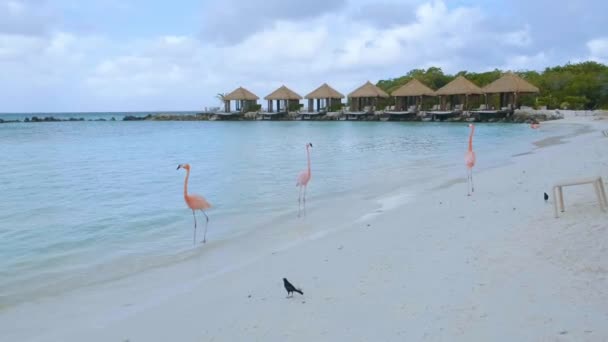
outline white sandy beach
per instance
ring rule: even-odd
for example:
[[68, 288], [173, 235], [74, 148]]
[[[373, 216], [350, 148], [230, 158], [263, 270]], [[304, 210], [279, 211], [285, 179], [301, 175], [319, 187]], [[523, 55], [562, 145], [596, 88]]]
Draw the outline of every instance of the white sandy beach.
[[[210, 241], [188, 260], [151, 271], [0, 310], [0, 341], [399, 341], [608, 341], [608, 213], [601, 213], [590, 185], [565, 189], [566, 211], [557, 220], [553, 216], [553, 197], [545, 204], [542, 192], [552, 195], [551, 186], [556, 180], [600, 174], [608, 180], [608, 139], [600, 131], [608, 128], [608, 121], [591, 116], [568, 116], [563, 120], [543, 123], [541, 129], [549, 130], [558, 125], [572, 125], [572, 135], [543, 140], [533, 152], [513, 157], [507, 165], [475, 173], [475, 194], [467, 198], [463, 172], [435, 179], [414, 192], [396, 191], [379, 200], [378, 208], [370, 208], [362, 201], [346, 199], [327, 210], [311, 206], [305, 220], [294, 220], [225, 242]], [[305, 292], [286, 300], [281, 278], [286, 277]]]

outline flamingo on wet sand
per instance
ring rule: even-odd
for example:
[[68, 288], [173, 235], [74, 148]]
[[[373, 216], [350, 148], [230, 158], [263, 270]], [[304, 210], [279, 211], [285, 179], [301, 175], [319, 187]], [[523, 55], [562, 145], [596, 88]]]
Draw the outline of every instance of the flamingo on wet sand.
[[475, 152], [473, 150], [472, 143], [475, 127], [473, 124], [469, 124], [470, 130], [469, 140], [468, 145], [468, 149], [465, 155], [465, 164], [467, 168], [467, 189], [468, 195], [469, 197], [474, 190], [472, 170], [475, 164], [476, 160]]
[[[298, 175], [297, 180], [296, 187], [299, 187], [299, 193], [298, 202], [299, 206], [298, 211], [298, 217], [300, 217], [301, 208], [303, 203], [304, 215], [306, 212], [306, 193], [307, 185], [311, 178], [310, 148], [312, 148], [312, 143], [306, 143], [307, 161], [307, 169], [303, 171]], [[303, 194], [301, 193], [303, 189]]]
[[207, 215], [204, 210], [212, 207], [207, 200], [201, 196], [193, 194], [188, 194], [188, 181], [190, 173], [190, 164], [179, 164], [177, 167], [177, 171], [181, 168], [185, 169], [187, 172], [184, 183], [184, 200], [188, 206], [192, 211], [194, 219], [194, 231], [193, 244], [197, 243], [196, 242], [196, 237], [197, 223], [196, 219], [195, 210], [199, 210], [205, 215], [206, 219], [205, 229], [204, 234], [203, 243], [206, 243], [206, 235], [209, 219]]

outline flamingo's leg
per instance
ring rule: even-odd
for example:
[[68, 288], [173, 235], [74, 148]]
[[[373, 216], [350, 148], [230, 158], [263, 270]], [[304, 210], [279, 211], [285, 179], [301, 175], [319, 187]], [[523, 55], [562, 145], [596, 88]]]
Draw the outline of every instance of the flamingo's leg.
[[471, 188], [471, 192], [474, 192], [473, 174], [473, 170], [471, 167], [470, 172]]
[[206, 220], [204, 235], [203, 243], [206, 243], [206, 235], [209, 219], [209, 218], [205, 212], [205, 211], [201, 209], [201, 213], [202, 211], [205, 216]]
[[192, 211], [194, 219], [194, 231], [193, 240], [193, 244], [195, 244], [196, 238], [197, 223], [196, 219], [195, 212], [193, 209]]
[[306, 215], [306, 195], [307, 185], [304, 185], [303, 203], [303, 207], [304, 215]]
[[467, 191], [467, 196], [469, 196], [471, 195], [470, 190], [470, 182], [471, 180], [470, 169], [467, 168], [466, 174], [467, 176], [467, 181], [466, 185]]
[[298, 217], [300, 217], [301, 209], [302, 192], [302, 187], [300, 184], [299, 189], [298, 206]]

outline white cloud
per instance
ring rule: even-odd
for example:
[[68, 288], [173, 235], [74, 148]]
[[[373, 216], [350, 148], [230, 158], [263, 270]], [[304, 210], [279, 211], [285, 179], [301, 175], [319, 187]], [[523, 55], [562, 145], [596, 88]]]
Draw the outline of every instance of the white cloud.
[[505, 56], [506, 63], [499, 67], [502, 69], [505, 70], [517, 71], [520, 70], [539, 70], [544, 67], [548, 66], [548, 55], [544, 52], [540, 52], [532, 55], [525, 55], [521, 54], [517, 55], [509, 54]]
[[[213, 96], [218, 92], [230, 91], [241, 84], [263, 96], [283, 83], [302, 93], [323, 82], [347, 84], [343, 92], [349, 91], [368, 79], [375, 80], [381, 77], [396, 76], [410, 69], [428, 66], [432, 63], [453, 72], [462, 69], [474, 69], [477, 62], [461, 56], [471, 49], [480, 52], [481, 42], [488, 46], [505, 46], [513, 48], [528, 44], [529, 39], [526, 26], [498, 35], [483, 29], [485, 15], [480, 9], [463, 7], [450, 10], [443, 1], [435, 1], [420, 5], [415, 12], [415, 20], [406, 24], [380, 28], [369, 23], [352, 22], [348, 16], [322, 16], [306, 22], [278, 21], [270, 28], [253, 34], [234, 46], [220, 46], [204, 44], [189, 36], [166, 36], [136, 44], [137, 52], [111, 58], [99, 63], [86, 82], [92, 92], [105, 97], [119, 97], [174, 96], [174, 89], [183, 89], [187, 92], [199, 91], [198, 106], [214, 104]], [[513, 66], [542, 62], [544, 55], [527, 58], [523, 56], [513, 56]]]
[[[117, 38], [87, 35], [54, 28], [35, 35], [26, 32], [0, 31], [0, 106], [0, 112], [31, 105], [33, 110], [47, 110], [60, 99], [62, 107], [54, 110], [115, 110], [194, 109], [216, 105], [215, 93], [230, 91], [241, 84], [263, 97], [280, 85], [285, 84], [303, 95], [323, 82], [328, 82], [342, 92], [347, 93], [366, 81], [399, 76], [412, 69], [438, 66], [448, 73], [462, 70], [479, 71], [496, 68], [513, 69], [542, 69], [556, 61], [554, 50], [538, 48], [530, 25], [526, 23], [493, 25], [494, 16], [484, 8], [477, 6], [449, 6], [443, 1], [428, 1], [418, 4], [408, 3], [413, 9], [402, 22], [395, 15], [389, 25], [382, 25], [376, 20], [353, 20], [353, 11], [326, 13], [310, 11], [304, 15], [284, 14], [267, 21], [228, 45], [201, 40], [198, 32]], [[584, 48], [591, 57], [599, 61], [607, 61], [608, 37], [591, 39]], [[13, 5], [11, 17], [28, 15], [34, 6], [27, 4], [21, 7]], [[36, 102], [15, 105], [13, 99], [21, 97], [37, 98]], [[341, 6], [342, 1], [333, 1], [332, 6]]]
[[589, 48], [590, 55], [589, 59], [604, 63], [608, 63], [608, 37], [603, 37], [601, 38], [597, 38], [589, 41], [587, 44], [588, 50]]
[[28, 57], [29, 53], [43, 48], [45, 44], [44, 40], [38, 37], [30, 36], [7, 34], [0, 34], [0, 61], [16, 60]]
[[10, 14], [15, 15], [19, 15], [25, 12], [25, 4], [21, 2], [17, 1], [5, 1], [4, 5]]

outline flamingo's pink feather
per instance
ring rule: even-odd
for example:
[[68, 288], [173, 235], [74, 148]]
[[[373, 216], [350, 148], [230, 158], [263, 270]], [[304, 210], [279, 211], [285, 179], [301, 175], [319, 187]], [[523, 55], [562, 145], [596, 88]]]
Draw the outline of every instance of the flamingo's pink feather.
[[198, 210], [202, 209], [202, 210], [211, 208], [211, 206], [209, 202], [203, 197], [198, 195], [193, 194], [189, 194], [185, 196], [185, 200], [189, 208], [193, 210]]
[[465, 161], [466, 167], [470, 169], [473, 168], [476, 162], [476, 158], [475, 153], [474, 151], [468, 151], [465, 155]]
[[297, 180], [296, 186], [298, 187], [301, 186], [307, 186], [308, 182], [309, 182], [311, 177], [310, 173], [306, 170], [304, 170], [298, 175]]

